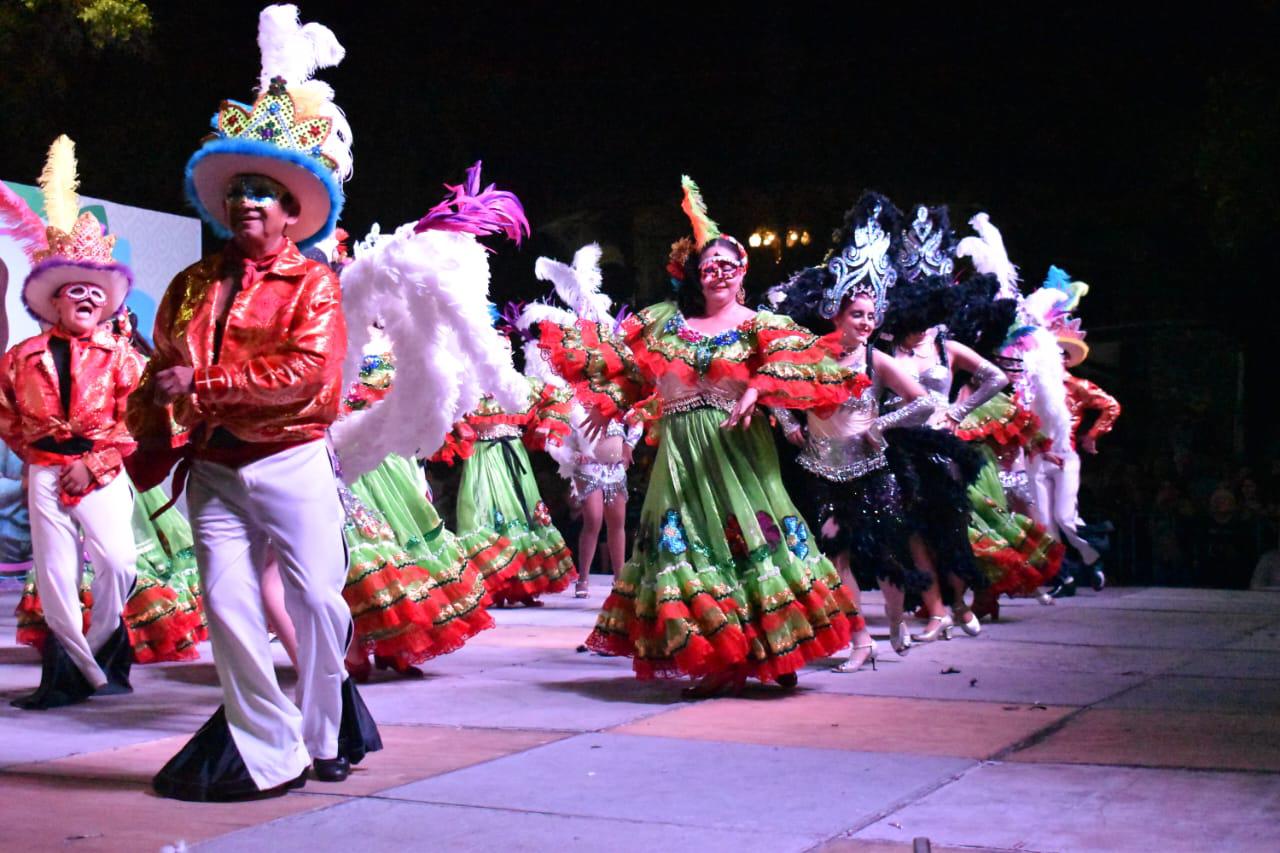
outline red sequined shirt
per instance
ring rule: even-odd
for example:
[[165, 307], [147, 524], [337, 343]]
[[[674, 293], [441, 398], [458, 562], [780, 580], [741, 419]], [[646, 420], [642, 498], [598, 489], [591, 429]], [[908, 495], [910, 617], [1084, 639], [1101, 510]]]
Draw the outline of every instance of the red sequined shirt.
[[[94, 477], [94, 487], [107, 485], [120, 471], [124, 457], [132, 453], [136, 445], [125, 423], [126, 400], [140, 382], [144, 360], [125, 339], [117, 336], [102, 326], [86, 337], [77, 339], [56, 328], [15, 345], [0, 360], [0, 436], [16, 454], [30, 464], [62, 467], [77, 459], [83, 462]], [[63, 408], [59, 379], [49, 342], [54, 335], [68, 340], [72, 384], [69, 410]], [[45, 439], [64, 443], [76, 437], [92, 443], [92, 448], [78, 454], [55, 453], [32, 445]], [[78, 499], [64, 494], [63, 503], [75, 503]]]

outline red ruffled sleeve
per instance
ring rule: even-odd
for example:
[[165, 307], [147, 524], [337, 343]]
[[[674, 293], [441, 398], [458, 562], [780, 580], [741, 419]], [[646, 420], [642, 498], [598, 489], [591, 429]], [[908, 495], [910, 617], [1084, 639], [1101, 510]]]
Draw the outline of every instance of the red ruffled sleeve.
[[476, 440], [476, 433], [473, 427], [465, 419], [456, 424], [451, 432], [446, 435], [442, 447], [431, 457], [430, 462], [442, 462], [452, 467], [457, 462], [469, 458], [473, 453]]
[[545, 357], [559, 375], [573, 386], [573, 393], [585, 409], [594, 406], [610, 417], [619, 417], [645, 395], [645, 387], [630, 347], [643, 333], [645, 325], [641, 313], [626, 318], [617, 336], [593, 322], [579, 320], [573, 327], [563, 327], [546, 320], [540, 326], [539, 345]]
[[548, 385], [536, 380], [531, 380], [535, 396], [529, 415], [528, 423], [523, 438], [525, 445], [532, 450], [545, 450], [547, 446], [561, 446], [569, 434], [573, 392], [570, 388]]
[[762, 311], [756, 315], [754, 325], [757, 354], [750, 386], [758, 392], [760, 405], [784, 408], [813, 410], [820, 416], [830, 413], [850, 396], [859, 396], [872, 384], [864, 373], [851, 371], [837, 363], [842, 348], [833, 336], [818, 337], [786, 317]]

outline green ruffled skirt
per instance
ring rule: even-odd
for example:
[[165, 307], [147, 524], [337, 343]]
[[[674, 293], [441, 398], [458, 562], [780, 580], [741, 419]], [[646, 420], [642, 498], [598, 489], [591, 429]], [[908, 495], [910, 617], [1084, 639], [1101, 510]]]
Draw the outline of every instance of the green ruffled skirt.
[[560, 532], [552, 525], [550, 513], [540, 495], [527, 452], [517, 438], [476, 442], [472, 455], [464, 462], [457, 503], [458, 534], [464, 551], [477, 563], [493, 601], [498, 604], [531, 600], [540, 595], [562, 591], [576, 578], [573, 556]]
[[605, 602], [587, 645], [601, 652], [632, 656], [638, 677], [706, 675], [742, 665], [763, 681], [800, 669], [806, 661], [838, 652], [864, 623], [832, 564], [819, 552], [808, 527], [783, 487], [773, 438], [763, 417], [746, 430], [720, 428], [726, 413], [713, 407], [665, 416], [633, 553]]

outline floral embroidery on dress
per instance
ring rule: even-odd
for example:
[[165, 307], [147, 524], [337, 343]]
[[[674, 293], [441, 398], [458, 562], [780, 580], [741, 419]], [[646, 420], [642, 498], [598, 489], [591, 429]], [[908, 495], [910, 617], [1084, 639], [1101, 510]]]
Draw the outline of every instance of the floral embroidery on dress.
[[724, 532], [731, 554], [736, 559], [745, 559], [748, 555], [749, 551], [741, 525], [736, 515], [729, 515]]
[[782, 536], [777, 525], [770, 514], [764, 511], [757, 511], [756, 516], [757, 522], [761, 530], [770, 551], [776, 549], [782, 540]]
[[784, 529], [786, 533], [786, 540], [788, 548], [800, 559], [806, 559], [810, 553], [808, 544], [809, 534], [805, 523], [798, 516], [787, 516], [782, 519]]
[[688, 546], [683, 525], [677, 510], [673, 509], [668, 509], [665, 514], [661, 530], [661, 537], [660, 544], [663, 549], [674, 555], [679, 555], [684, 553], [688, 550]]
[[709, 368], [712, 361], [717, 357], [719, 349], [737, 344], [742, 338], [741, 328], [730, 329], [713, 336], [708, 336], [688, 326], [682, 313], [677, 313], [666, 322], [663, 330], [665, 334], [674, 335], [694, 346], [694, 365], [700, 374], [705, 374]]
[[532, 513], [533, 521], [540, 526], [546, 526], [550, 525], [552, 520], [550, 511], [544, 501], [540, 500], [536, 504]]

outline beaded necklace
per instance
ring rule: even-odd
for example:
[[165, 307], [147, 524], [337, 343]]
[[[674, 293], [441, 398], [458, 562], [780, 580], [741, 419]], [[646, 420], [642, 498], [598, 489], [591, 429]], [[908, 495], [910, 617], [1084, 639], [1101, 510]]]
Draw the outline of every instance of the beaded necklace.
[[738, 327], [710, 336], [706, 335], [687, 325], [686, 319], [682, 313], [678, 312], [667, 321], [664, 330], [664, 334], [673, 334], [694, 347], [694, 364], [699, 374], [705, 374], [716, 357], [719, 349], [737, 344], [742, 338], [742, 328], [752, 321], [746, 321]]

